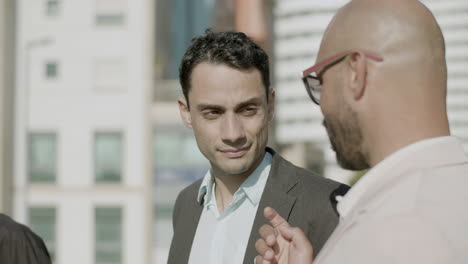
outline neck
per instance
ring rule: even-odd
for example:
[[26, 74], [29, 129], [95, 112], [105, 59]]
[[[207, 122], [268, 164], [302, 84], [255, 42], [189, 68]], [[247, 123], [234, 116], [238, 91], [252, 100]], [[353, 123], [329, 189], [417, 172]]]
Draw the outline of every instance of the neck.
[[215, 188], [216, 200], [219, 212], [222, 213], [232, 201], [234, 193], [237, 191], [242, 184], [255, 170], [259, 166], [262, 161], [264, 157], [265, 153], [259, 157], [247, 171], [237, 174], [229, 174], [220, 170], [214, 168], [214, 166], [212, 170], [215, 182]]

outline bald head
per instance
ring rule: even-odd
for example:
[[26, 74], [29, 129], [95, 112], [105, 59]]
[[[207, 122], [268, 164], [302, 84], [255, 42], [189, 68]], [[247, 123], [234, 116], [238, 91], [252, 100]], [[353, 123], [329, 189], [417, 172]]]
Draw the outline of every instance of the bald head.
[[321, 49], [327, 50], [336, 49], [341, 50], [354, 46], [375, 51], [381, 53], [400, 54], [406, 50], [400, 50], [406, 45], [407, 49], [424, 48], [421, 52], [429, 50], [438, 52], [439, 55], [444, 55], [444, 42], [442, 34], [438, 25], [431, 12], [421, 3], [417, 0], [353, 0], [339, 10], [329, 25], [326, 31], [322, 42]]
[[[326, 29], [316, 61], [321, 61], [340, 52], [352, 50], [353, 52], [343, 60], [345, 61], [323, 75], [323, 101], [321, 105], [326, 121], [351, 119], [347, 112], [355, 113], [355, 122], [363, 140], [360, 147], [371, 166], [397, 149], [419, 140], [449, 134], [446, 106], [447, 73], [445, 57], [445, 48], [443, 36], [439, 26], [430, 10], [417, 0], [353, 0], [339, 10]], [[371, 60], [365, 53], [369, 53], [382, 57], [383, 61]], [[343, 99], [330, 99], [332, 94]]]
[[326, 30], [321, 46], [318, 60], [344, 50], [355, 49], [361, 49], [365, 51], [371, 51], [383, 57], [385, 61], [384, 67], [389, 69], [389, 74], [400, 74], [411, 73], [410, 78], [404, 78], [405, 81], [415, 82], [422, 78], [428, 82], [428, 78], [432, 78], [431, 82], [439, 89], [446, 90], [446, 71], [444, 39], [440, 29], [432, 13], [422, 4], [417, 0], [354, 0], [340, 9]]

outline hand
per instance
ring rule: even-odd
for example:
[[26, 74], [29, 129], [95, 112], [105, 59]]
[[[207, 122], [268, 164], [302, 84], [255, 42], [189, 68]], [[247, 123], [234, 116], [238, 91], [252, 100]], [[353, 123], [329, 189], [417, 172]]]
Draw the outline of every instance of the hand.
[[313, 252], [312, 246], [305, 235], [300, 228], [290, 226], [288, 222], [283, 218], [272, 208], [266, 207], [264, 210], [264, 215], [270, 222], [272, 226], [268, 225], [262, 226], [259, 231], [261, 238], [254, 244], [259, 255], [255, 259], [255, 264], [312, 264]]

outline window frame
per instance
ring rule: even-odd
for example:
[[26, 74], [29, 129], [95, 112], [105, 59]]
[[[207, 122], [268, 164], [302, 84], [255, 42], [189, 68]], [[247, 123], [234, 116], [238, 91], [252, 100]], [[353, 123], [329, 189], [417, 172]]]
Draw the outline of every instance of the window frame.
[[[50, 80], [55, 80], [59, 78], [59, 66], [60, 68], [58, 61], [54, 60], [49, 60], [45, 62], [44, 66], [44, 75], [45, 79]], [[55, 74], [51, 75], [49, 74], [51, 69], [53, 69], [53, 73]], [[51, 68], [52, 67], [54, 68]]]
[[[121, 4], [120, 8], [116, 8], [112, 10], [105, 10], [104, 6], [107, 5], [104, 3], [98, 3], [100, 2], [109, 1], [107, 0], [95, 0], [95, 9], [94, 22], [95, 26], [100, 27], [122, 27], [126, 25], [127, 21], [127, 14], [126, 10], [128, 10], [128, 4], [127, 0], [120, 0]], [[114, 3], [113, 6], [117, 6]], [[108, 4], [107, 6], [112, 6]], [[110, 20], [109, 18], [114, 18]]]
[[[124, 226], [125, 228], [124, 222], [124, 218], [125, 212], [124, 208], [120, 205], [95, 205], [94, 208], [94, 249], [93, 247], [94, 253], [94, 264], [119, 264], [123, 263], [124, 257]], [[98, 210], [102, 210], [102, 209], [106, 210], [107, 209], [115, 210], [116, 208], [119, 212], [119, 241], [115, 242], [118, 243], [117, 249], [119, 261], [118, 262], [112, 261], [114, 262], [100, 262], [98, 259], [98, 247], [103, 245], [103, 243], [110, 241], [98, 241], [99, 231], [100, 227], [98, 225]], [[104, 221], [104, 226], [108, 227], [110, 222]], [[113, 215], [112, 218], [116, 218]]]
[[[46, 16], [50, 18], [57, 17], [60, 15], [61, 0], [45, 0], [45, 12]], [[51, 9], [51, 4], [52, 4], [55, 3], [55, 10], [53, 9]], [[53, 10], [55, 11], [50, 11]]]
[[[34, 184], [55, 184], [57, 180], [58, 176], [58, 168], [59, 146], [59, 140], [57, 132], [45, 132], [29, 131], [27, 138], [27, 151], [26, 155], [27, 155], [26, 161], [27, 167], [27, 182]], [[52, 136], [54, 144], [53, 148], [54, 152], [52, 174], [51, 178], [45, 180], [37, 177], [33, 177], [32, 172], [33, 174], [33, 166], [31, 166], [32, 158], [33, 138], [38, 136]]]
[[[125, 156], [126, 151], [125, 144], [125, 136], [123, 132], [119, 130], [98, 130], [93, 133], [93, 142], [92, 147], [93, 153], [92, 158], [93, 156], [93, 173], [94, 183], [102, 185], [103, 184], [121, 184], [125, 177], [125, 161], [126, 163]], [[98, 170], [99, 172], [97, 153], [97, 147], [98, 137], [104, 135], [118, 135], [120, 139], [120, 146], [121, 152], [119, 155], [119, 178], [115, 181], [111, 181], [102, 179], [102, 177], [98, 177]]]

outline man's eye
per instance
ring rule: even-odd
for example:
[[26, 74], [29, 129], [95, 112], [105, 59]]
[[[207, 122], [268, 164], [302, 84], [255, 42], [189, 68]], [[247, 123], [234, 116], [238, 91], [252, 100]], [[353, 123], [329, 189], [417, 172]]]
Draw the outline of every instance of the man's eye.
[[204, 117], [204, 118], [209, 119], [214, 119], [216, 118], [221, 114], [220, 111], [216, 110], [207, 110], [202, 113]]
[[244, 114], [246, 116], [252, 116], [256, 114], [257, 112], [257, 108], [253, 107], [247, 107], [243, 109], [242, 114]]

